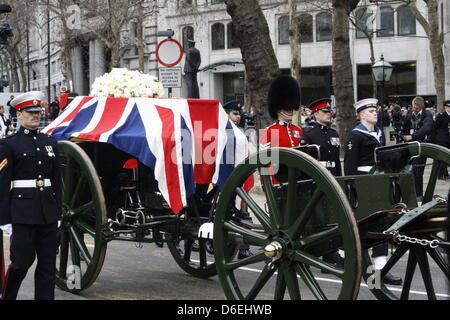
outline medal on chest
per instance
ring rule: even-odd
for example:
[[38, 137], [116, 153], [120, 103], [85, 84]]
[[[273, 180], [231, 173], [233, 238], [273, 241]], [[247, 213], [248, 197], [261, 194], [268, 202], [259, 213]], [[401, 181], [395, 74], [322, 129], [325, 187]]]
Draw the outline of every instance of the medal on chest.
[[47, 146], [45, 147], [48, 153], [48, 156], [51, 157], [55, 157], [55, 154], [54, 154], [52, 146]]

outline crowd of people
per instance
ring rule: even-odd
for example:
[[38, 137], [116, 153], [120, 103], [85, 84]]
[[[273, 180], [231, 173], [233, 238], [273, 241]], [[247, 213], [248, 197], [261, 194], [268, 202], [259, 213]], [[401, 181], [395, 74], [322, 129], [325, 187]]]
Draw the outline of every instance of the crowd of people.
[[[331, 105], [333, 101], [329, 97], [316, 100], [305, 106], [299, 108], [300, 94], [297, 81], [289, 76], [280, 76], [273, 83], [269, 91], [268, 100], [268, 112], [276, 122], [264, 130], [260, 143], [260, 148], [283, 147], [293, 148], [311, 144], [320, 146], [320, 161], [334, 176], [368, 174], [375, 164], [374, 153], [375, 148], [386, 145], [412, 141], [436, 143], [449, 149], [450, 145], [450, 101], [445, 101], [445, 112], [437, 113], [435, 107], [427, 107], [427, 102], [420, 96], [415, 97], [409, 106], [402, 106], [395, 104], [381, 107], [377, 99], [363, 99], [355, 103], [354, 108], [359, 123], [344, 139], [342, 144], [336, 128], [334, 113]], [[412, 163], [412, 171], [414, 178], [417, 200], [421, 201], [423, 194], [423, 178], [426, 161], [426, 157], [416, 157]], [[381, 270], [387, 261], [388, 247], [386, 243], [372, 249], [372, 258], [375, 270]], [[323, 261], [340, 266], [343, 266], [343, 259], [337, 250], [323, 256]], [[398, 285], [402, 283], [402, 279], [388, 272], [382, 281], [388, 284]], [[438, 179], [448, 180], [449, 176], [446, 164], [440, 164]], [[300, 119], [300, 127], [293, 124], [294, 110], [299, 110]], [[228, 112], [231, 120], [242, 111], [238, 110], [232, 113]], [[340, 156], [342, 149], [344, 153], [343, 165]], [[274, 179], [273, 183], [280, 183]]]

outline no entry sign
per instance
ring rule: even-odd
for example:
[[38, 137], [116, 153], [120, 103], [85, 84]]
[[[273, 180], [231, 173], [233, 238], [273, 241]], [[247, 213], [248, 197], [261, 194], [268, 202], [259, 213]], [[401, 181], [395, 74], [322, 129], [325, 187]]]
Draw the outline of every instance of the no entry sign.
[[172, 67], [180, 63], [184, 53], [182, 45], [176, 40], [169, 38], [164, 40], [159, 43], [156, 49], [156, 57], [159, 63], [167, 67]]

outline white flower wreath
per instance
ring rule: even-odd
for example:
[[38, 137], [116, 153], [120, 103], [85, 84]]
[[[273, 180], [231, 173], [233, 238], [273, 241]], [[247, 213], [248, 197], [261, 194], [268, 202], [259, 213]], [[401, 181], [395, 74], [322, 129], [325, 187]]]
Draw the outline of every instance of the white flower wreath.
[[133, 71], [123, 68], [113, 68], [111, 72], [99, 77], [97, 77], [92, 85], [90, 96], [101, 97], [148, 97], [163, 96], [165, 92], [164, 88], [157, 78], [151, 75], [143, 73], [139, 71]]

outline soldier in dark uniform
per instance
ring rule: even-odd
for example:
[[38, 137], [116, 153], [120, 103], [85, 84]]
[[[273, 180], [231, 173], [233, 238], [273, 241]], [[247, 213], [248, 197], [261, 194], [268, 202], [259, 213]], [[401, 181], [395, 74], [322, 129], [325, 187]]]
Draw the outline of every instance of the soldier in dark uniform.
[[[322, 98], [309, 104], [308, 107], [311, 111], [315, 121], [312, 123], [312, 127], [306, 128], [302, 134], [300, 144], [304, 145], [317, 144], [320, 148], [320, 162], [335, 176], [341, 176], [342, 172], [340, 158], [340, 145], [339, 136], [336, 130], [330, 128], [332, 121], [331, 98]], [[337, 250], [322, 257], [324, 261], [335, 264], [343, 268], [344, 260], [339, 254]]]
[[[233, 100], [226, 103], [222, 106], [228, 115], [229, 119], [244, 133], [244, 128], [240, 126], [242, 110], [244, 103], [243, 101], [236, 99], [238, 100]], [[239, 248], [238, 259], [243, 259], [249, 257], [253, 255], [248, 244], [241, 244]], [[245, 218], [251, 220], [247, 213], [245, 213]]]
[[[378, 118], [377, 113], [377, 99], [370, 98], [361, 100], [354, 105], [360, 119], [360, 123], [353, 130], [349, 132], [344, 145], [345, 150], [344, 165], [344, 171], [345, 175], [355, 175], [368, 174], [375, 164], [374, 150], [381, 145], [382, 134], [381, 129], [376, 126]], [[375, 270], [381, 270], [387, 262], [388, 248], [388, 244], [386, 243], [373, 248], [372, 255], [374, 267]], [[398, 285], [402, 284], [402, 279], [393, 275], [389, 271], [383, 279], [383, 283]]]
[[[445, 147], [450, 149], [450, 99], [444, 102], [445, 111], [437, 115], [434, 122], [431, 142]], [[444, 180], [449, 180], [449, 175], [446, 164], [441, 162], [438, 173], [438, 178]]]
[[8, 269], [2, 293], [2, 299], [9, 300], [16, 299], [20, 286], [36, 256], [38, 260], [35, 272], [35, 300], [54, 300], [57, 224], [60, 219], [62, 204], [61, 199], [62, 193], [58, 151], [56, 141], [51, 137], [41, 133], [37, 130], [40, 123], [40, 118], [43, 110], [41, 106], [44, 95], [40, 92], [33, 91], [22, 94], [16, 97], [10, 104], [16, 108], [18, 117], [21, 122], [21, 126], [17, 133], [8, 137], [0, 142], [0, 226], [12, 224], [12, 231], [10, 249], [10, 255], [11, 263]]
[[[433, 128], [433, 117], [431, 113], [424, 109], [425, 105], [425, 101], [422, 97], [418, 96], [412, 100], [412, 111], [407, 114], [403, 126], [403, 140], [407, 142], [411, 141], [428, 142]], [[420, 156], [413, 159], [412, 162], [413, 167], [412, 171], [415, 179], [415, 183], [416, 195], [419, 201], [422, 201], [423, 191], [423, 178], [427, 157]]]
[[339, 135], [336, 130], [331, 128], [332, 119], [331, 98], [324, 98], [312, 102], [308, 107], [314, 116], [315, 120], [312, 127], [305, 129], [301, 137], [300, 145], [316, 144], [320, 146], [320, 162], [335, 176], [342, 176], [342, 170], [339, 156], [340, 144]]
[[243, 101], [239, 100], [233, 100], [224, 104], [223, 107], [226, 112], [227, 113], [230, 120], [243, 131], [243, 128], [239, 125], [241, 121], [242, 109], [243, 105], [244, 105]]

